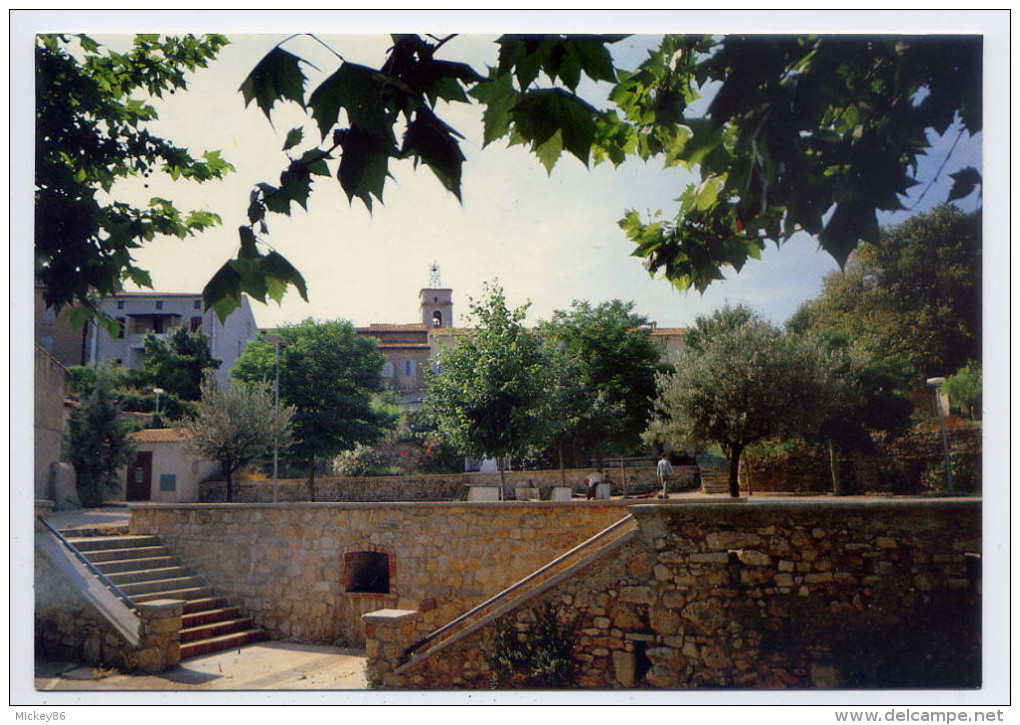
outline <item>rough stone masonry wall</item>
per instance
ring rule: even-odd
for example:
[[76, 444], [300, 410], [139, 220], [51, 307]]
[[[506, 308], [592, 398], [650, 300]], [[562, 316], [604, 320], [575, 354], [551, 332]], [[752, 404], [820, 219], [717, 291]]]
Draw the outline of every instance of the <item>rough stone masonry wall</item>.
[[[447, 501], [453, 499], [464, 485], [499, 485], [500, 473], [475, 473], [361, 477], [325, 477], [316, 479], [316, 500], [321, 501]], [[506, 471], [507, 498], [516, 487], [560, 486], [562, 480], [577, 493], [585, 492], [584, 480], [592, 469], [567, 469], [561, 474], [560, 470]], [[272, 498], [271, 480], [234, 480], [234, 502], [270, 502]], [[306, 479], [286, 479], [278, 481], [278, 501], [305, 501], [309, 498]], [[655, 468], [626, 468], [627, 490], [655, 488]], [[697, 482], [697, 466], [677, 466], [671, 484], [672, 491], [692, 488]], [[209, 481], [200, 485], [201, 502], [220, 502], [225, 500], [225, 482]], [[614, 480], [614, 495], [624, 494], [623, 476], [617, 467], [607, 467]]]
[[[840, 457], [845, 484], [860, 492], [917, 492], [923, 488], [921, 473], [932, 463], [939, 465], [943, 460], [943, 449], [938, 426], [930, 430], [914, 430], [899, 438], [877, 442], [877, 451], [870, 453], [854, 453]], [[825, 446], [811, 446], [801, 443], [789, 451], [761, 455], [747, 454], [743, 456], [740, 477], [741, 490], [747, 492], [749, 474], [752, 491], [825, 493], [833, 491], [828, 450]], [[982, 432], [980, 425], [948, 429], [947, 437], [951, 454], [965, 457], [980, 471]], [[896, 464], [902, 469], [884, 474], [882, 469]]]
[[[781, 502], [720, 505], [647, 505], [631, 507], [642, 532], [627, 546], [554, 589], [422, 662], [386, 674], [387, 688], [488, 688], [494, 676], [486, 653], [493, 653], [495, 633], [507, 625], [532, 637], [537, 619], [548, 611], [575, 639], [572, 658], [575, 675], [570, 686], [586, 688], [685, 688], [980, 687], [980, 559], [980, 503], [976, 501], [843, 501], [835, 502]], [[520, 674], [501, 686], [523, 686], [526, 679]]]
[[[156, 535], [205, 579], [215, 591], [230, 598], [275, 638], [358, 646], [365, 642], [361, 614], [399, 605], [428, 608], [429, 622], [441, 625], [505, 588], [626, 515], [628, 506], [621, 502], [579, 502], [431, 503], [143, 504], [133, 506], [130, 533]], [[345, 593], [345, 554], [367, 550], [389, 555], [390, 594]]]

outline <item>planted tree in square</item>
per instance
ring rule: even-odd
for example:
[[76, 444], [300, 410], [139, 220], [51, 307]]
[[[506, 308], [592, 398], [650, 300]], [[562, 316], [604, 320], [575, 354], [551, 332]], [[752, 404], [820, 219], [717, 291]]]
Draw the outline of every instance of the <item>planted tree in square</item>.
[[117, 403], [113, 395], [106, 375], [100, 373], [95, 379], [90, 392], [81, 405], [73, 410], [69, 418], [65, 442], [65, 451], [68, 459], [74, 466], [77, 478], [77, 489], [83, 504], [87, 506], [97, 506], [101, 504], [105, 494], [115, 492], [118, 488], [118, 472], [133, 459], [135, 447], [129, 435], [135, 427], [121, 415], [122, 409]]
[[235, 381], [225, 390], [210, 382], [203, 383], [200, 400], [195, 404], [195, 417], [183, 424], [190, 433], [186, 445], [193, 455], [218, 462], [226, 484], [226, 501], [233, 501], [233, 476], [236, 471], [268, 456], [276, 444], [285, 449], [290, 443], [294, 410], [288, 406], [275, 406], [272, 392], [267, 385], [260, 383], [245, 384]]
[[[383, 390], [381, 371], [385, 360], [377, 350], [374, 340], [357, 335], [352, 324], [344, 320], [320, 321], [308, 319], [300, 323], [281, 326], [274, 331], [283, 340], [279, 357], [279, 394], [281, 403], [294, 407], [293, 430], [295, 439], [288, 452], [306, 463], [310, 501], [315, 499], [315, 471], [317, 459], [333, 457], [360, 444], [372, 444], [395, 425], [398, 418], [392, 408], [379, 404], [376, 395]], [[273, 382], [276, 369], [274, 345], [262, 338], [250, 340], [231, 372], [235, 379], [250, 382]]]
[[788, 435], [799, 437], [818, 428], [834, 406], [832, 367], [826, 351], [812, 341], [788, 336], [744, 307], [725, 307], [709, 316], [697, 319], [694, 337], [679, 355], [673, 372], [659, 376], [652, 421], [645, 433], [646, 441], [680, 446], [719, 443], [728, 457], [730, 495], [739, 496], [738, 473], [741, 454], [748, 445], [769, 437]]
[[465, 453], [476, 458], [488, 457], [497, 459], [503, 482], [506, 457], [524, 455], [531, 446], [541, 443], [548, 432], [543, 417], [547, 376], [546, 361], [542, 354], [538, 337], [523, 325], [527, 305], [512, 310], [508, 308], [502, 288], [497, 282], [486, 286], [486, 298], [471, 303], [470, 332], [454, 344], [439, 349], [437, 372], [428, 374], [424, 407], [444, 439]]

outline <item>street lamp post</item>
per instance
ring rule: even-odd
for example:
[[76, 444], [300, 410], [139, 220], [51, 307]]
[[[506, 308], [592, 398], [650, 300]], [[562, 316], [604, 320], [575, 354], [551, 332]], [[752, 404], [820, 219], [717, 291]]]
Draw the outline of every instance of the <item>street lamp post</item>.
[[940, 388], [947, 380], [943, 377], [934, 377], [927, 380], [927, 384], [933, 388], [934, 394], [934, 404], [936, 413], [939, 421], [942, 444], [944, 453], [946, 477], [947, 481], [947, 489], [951, 494], [954, 490], [950, 459], [945, 422], [945, 415], [941, 403]]
[[[274, 345], [275, 355], [274, 409], [278, 417], [279, 409], [279, 369], [280, 347], [285, 344], [283, 339], [279, 336], [274, 334], [264, 335], [264, 340]], [[278, 503], [278, 432], [274, 436], [272, 488], [273, 503]]]
[[165, 391], [161, 388], [154, 388], [152, 392], [155, 394], [155, 412], [154, 416], [158, 419], [159, 413], [160, 395]]

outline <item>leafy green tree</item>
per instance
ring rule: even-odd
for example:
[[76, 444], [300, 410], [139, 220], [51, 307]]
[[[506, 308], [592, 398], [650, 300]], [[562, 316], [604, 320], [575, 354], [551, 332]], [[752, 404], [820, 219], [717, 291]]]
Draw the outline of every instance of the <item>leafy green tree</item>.
[[[829, 411], [815, 431], [808, 431], [807, 437], [826, 441], [829, 449], [830, 469], [835, 495], [842, 495], [849, 492], [843, 480], [839, 460], [840, 456], [854, 450], [869, 451], [874, 449], [873, 433], [895, 436], [905, 433], [909, 426], [913, 405], [908, 395], [910, 388], [908, 371], [894, 360], [876, 359], [860, 348], [844, 348], [831, 349], [830, 360], [833, 386], [825, 409]], [[825, 344], [817, 340], [815, 344]]]
[[161, 388], [183, 400], [192, 401], [201, 398], [201, 386], [207, 375], [221, 366], [222, 362], [212, 356], [208, 336], [200, 331], [190, 332], [185, 326], [178, 326], [166, 339], [158, 338], [152, 333], [147, 334], [144, 340], [146, 358], [143, 364], [143, 372], [149, 383]]
[[[696, 346], [688, 346], [680, 352], [673, 373], [658, 377], [658, 395], [654, 404], [654, 418], [645, 433], [645, 441], [652, 443], [670, 443], [676, 446], [719, 443], [729, 459], [729, 488], [732, 496], [739, 496], [738, 473], [741, 454], [747, 446], [766, 438], [786, 435], [799, 437], [817, 428], [827, 414], [832, 400], [832, 382], [829, 359], [818, 346], [800, 338], [787, 336], [746, 309], [727, 307], [698, 322], [701, 333]], [[732, 324], [738, 318], [748, 318], [744, 323]]]
[[416, 441], [421, 448], [417, 463], [417, 469], [424, 473], [453, 473], [464, 472], [464, 456], [453, 446], [448, 443], [439, 432], [437, 423], [424, 411], [420, 409], [407, 413], [407, 426], [412, 439]]
[[119, 390], [144, 387], [145, 383], [142, 371], [138, 369], [125, 368], [115, 364], [102, 364], [95, 366], [72, 366], [68, 368], [72, 393], [81, 398], [87, 397], [92, 391], [98, 378], [105, 377], [109, 390]]
[[[800, 229], [817, 236], [822, 247], [842, 264], [860, 241], [878, 242], [877, 211], [900, 209], [903, 196], [914, 183], [918, 158], [931, 146], [930, 133], [981, 131], [981, 39], [967, 36], [748, 36], [668, 35], [635, 70], [617, 68], [610, 48], [626, 35], [504, 35], [496, 40], [494, 64], [484, 75], [465, 63], [445, 59], [457, 36], [396, 35], [384, 61], [375, 67], [339, 60], [336, 70], [307, 94], [302, 58], [279, 45], [261, 59], [240, 87], [246, 103], [255, 102], [268, 118], [278, 102], [294, 102], [308, 111], [315, 125], [315, 144], [292, 154], [277, 183], [259, 183], [253, 189], [236, 259], [226, 262], [204, 291], [222, 317], [239, 304], [242, 291], [263, 299], [267, 289], [293, 284], [305, 295], [302, 277], [274, 253], [260, 250], [268, 213], [290, 214], [293, 202], [306, 208], [313, 180], [335, 176], [349, 201], [357, 198], [369, 208], [382, 199], [392, 164], [404, 159], [429, 168], [445, 188], [460, 198], [464, 162], [460, 133], [440, 117], [446, 104], [478, 102], [483, 105], [483, 144], [504, 140], [527, 146], [550, 172], [565, 150], [583, 163], [622, 163], [628, 158], [661, 159], [666, 167], [684, 166], [699, 176], [679, 194], [680, 210], [670, 219], [627, 211], [620, 223], [653, 274], [660, 272], [681, 289], [705, 289], [729, 265], [738, 270], [770, 241], [779, 245]], [[967, 197], [981, 182], [979, 171], [968, 167], [956, 173], [950, 199]], [[288, 132], [284, 150], [297, 149], [306, 138], [303, 127]], [[609, 105], [592, 98], [591, 88], [608, 91]]]
[[564, 350], [552, 344], [549, 338], [543, 337], [544, 354], [546, 358], [548, 379], [542, 416], [545, 429], [543, 439], [548, 449], [554, 451], [561, 473], [561, 482], [565, 484], [565, 464], [568, 459], [573, 466], [587, 466], [590, 452], [603, 441], [607, 431], [614, 430], [617, 421], [626, 414], [622, 404], [608, 401], [605, 391], [589, 389], [582, 381], [581, 365]]
[[980, 365], [973, 361], [969, 361], [966, 365], [946, 380], [944, 389], [950, 400], [950, 404], [958, 409], [967, 411], [972, 419], [980, 415], [981, 409], [982, 387], [982, 373]]
[[507, 456], [523, 456], [530, 447], [540, 442], [546, 430], [542, 419], [546, 376], [545, 362], [538, 338], [523, 325], [527, 304], [511, 311], [507, 306], [502, 288], [498, 283], [486, 284], [485, 299], [471, 303], [472, 332], [454, 345], [441, 348], [438, 357], [438, 372], [428, 372], [424, 410], [436, 423], [443, 438], [460, 450], [476, 458], [490, 457], [498, 459], [502, 482]]
[[185, 178], [200, 182], [220, 178], [233, 168], [215, 150], [195, 159], [187, 150], [153, 134], [147, 125], [158, 118], [148, 99], [187, 88], [186, 73], [205, 67], [228, 41], [221, 35], [169, 37], [137, 35], [130, 50], [120, 53], [104, 48], [87, 36], [37, 35], [35, 50], [36, 106], [35, 219], [36, 280], [45, 285], [45, 303], [59, 310], [74, 305], [70, 321], [79, 326], [98, 312], [96, 299], [122, 289], [124, 280], [151, 288], [150, 274], [136, 264], [131, 251], [160, 234], [183, 238], [219, 223], [221, 218], [208, 211], [180, 212], [169, 199], [155, 197], [142, 209], [108, 197], [118, 180], [163, 172], [175, 180]]
[[133, 460], [135, 447], [129, 435], [135, 427], [121, 416], [122, 411], [112, 395], [106, 375], [98, 374], [89, 394], [81, 405], [73, 410], [69, 418], [65, 444], [66, 455], [76, 470], [78, 492], [83, 504], [87, 506], [100, 506], [106, 493], [118, 491], [118, 471]]
[[[284, 341], [280, 350], [279, 373], [279, 401], [295, 408], [293, 424], [295, 442], [290, 446], [290, 453], [306, 462], [310, 500], [315, 500], [315, 467], [317, 458], [330, 458], [361, 443], [373, 443], [397, 422], [391, 410], [377, 401], [374, 395], [382, 391], [381, 369], [385, 361], [372, 339], [358, 336], [350, 322], [339, 320], [321, 322], [309, 319], [300, 323], [285, 325], [274, 331]], [[275, 372], [274, 345], [262, 338], [250, 340], [231, 372], [236, 379], [249, 382], [264, 381], [272, 383]]]
[[906, 361], [916, 381], [960, 369], [968, 360], [980, 358], [981, 322], [981, 239], [979, 214], [966, 214], [951, 205], [944, 205], [883, 230], [880, 245], [863, 244], [852, 255], [846, 271], [829, 274], [824, 281], [822, 295], [802, 306], [787, 325], [789, 330], [802, 332], [808, 330], [864, 347], [876, 358]]
[[556, 310], [551, 319], [539, 328], [549, 350], [549, 357], [560, 362], [552, 367], [563, 371], [559, 374], [561, 398], [554, 406], [553, 415], [575, 411], [564, 431], [564, 435], [593, 449], [600, 466], [603, 453], [606, 449], [624, 452], [640, 445], [640, 433], [646, 426], [655, 392], [655, 378], [662, 352], [651, 338], [651, 329], [647, 319], [633, 312], [633, 304], [616, 300], [595, 305], [576, 300], [569, 311]]
[[275, 445], [285, 448], [291, 442], [291, 423], [295, 410], [288, 406], [275, 406], [273, 394], [269, 386], [261, 383], [244, 384], [234, 381], [225, 390], [210, 381], [206, 381], [201, 387], [201, 400], [196, 403], [194, 417], [183, 425], [190, 433], [185, 445], [192, 454], [219, 463], [226, 482], [226, 501], [233, 501], [233, 474], [245, 466], [263, 459], [273, 451]]

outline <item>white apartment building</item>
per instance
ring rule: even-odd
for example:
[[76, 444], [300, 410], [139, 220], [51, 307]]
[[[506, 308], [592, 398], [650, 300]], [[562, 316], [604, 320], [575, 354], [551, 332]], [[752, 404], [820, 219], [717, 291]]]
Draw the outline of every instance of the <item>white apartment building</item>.
[[245, 344], [257, 334], [258, 330], [249, 300], [245, 295], [241, 299], [241, 307], [229, 315], [222, 324], [212, 309], [204, 309], [201, 293], [124, 292], [108, 296], [101, 304], [102, 311], [117, 320], [120, 326], [119, 335], [111, 336], [104, 326], [93, 327], [89, 342], [89, 364], [117, 363], [129, 368], [139, 368], [145, 359], [144, 340], [147, 333], [166, 338], [175, 328], [183, 325], [192, 331], [200, 330], [208, 336], [213, 357], [223, 361], [213, 377], [220, 386], [225, 386], [229, 377], [229, 371], [244, 348]]

